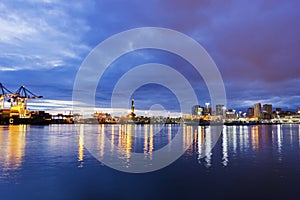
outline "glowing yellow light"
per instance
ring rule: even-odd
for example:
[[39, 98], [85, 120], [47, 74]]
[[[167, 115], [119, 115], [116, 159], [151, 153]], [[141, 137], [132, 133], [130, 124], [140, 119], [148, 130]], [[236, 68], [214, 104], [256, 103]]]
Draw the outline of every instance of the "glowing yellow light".
[[4, 165], [3, 169], [8, 170], [18, 170], [21, 165], [25, 154], [26, 138], [26, 125], [10, 125], [8, 128], [8, 132], [5, 136], [1, 129], [0, 135], [1, 135], [0, 139], [1, 149], [0, 155], [1, 155], [0, 159], [3, 160]]
[[152, 159], [152, 155], [154, 147], [153, 140], [154, 133], [153, 130], [153, 125], [150, 125], [150, 130], [149, 145], [149, 153], [150, 159]]
[[80, 133], [78, 143], [78, 161], [83, 161], [84, 153], [84, 132], [83, 123], [80, 127]]

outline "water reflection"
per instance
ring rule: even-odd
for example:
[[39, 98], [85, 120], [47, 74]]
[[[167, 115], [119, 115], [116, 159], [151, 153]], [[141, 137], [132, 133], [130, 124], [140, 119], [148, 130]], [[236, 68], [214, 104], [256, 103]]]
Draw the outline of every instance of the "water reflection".
[[198, 151], [198, 160], [202, 159], [201, 158], [201, 155], [203, 155], [202, 148], [205, 141], [204, 142], [205, 138], [205, 130], [204, 132], [205, 128], [202, 126], [198, 126], [197, 130], [198, 136], [198, 144], [197, 142], [198, 147], [197, 145]]
[[[252, 126], [224, 126], [222, 132], [221, 136], [213, 151], [209, 151], [214, 146], [213, 139], [215, 135], [213, 127], [193, 126], [183, 126], [181, 135], [182, 139], [179, 147], [186, 150], [185, 156], [198, 158], [199, 163], [209, 168], [213, 165], [229, 166], [235, 160], [242, 157], [253, 159], [264, 153], [266, 158], [273, 158], [280, 162], [285, 159], [287, 155], [286, 151], [300, 147], [300, 125], [271, 125], [267, 126], [259, 125]], [[130, 124], [118, 125], [102, 125], [91, 126], [91, 130], [95, 131], [96, 137], [94, 137], [99, 156], [102, 158], [106, 155], [113, 156], [118, 155], [124, 165], [129, 165], [132, 157], [132, 153], [141, 153], [145, 160], [153, 160], [153, 152], [161, 148], [170, 143], [177, 133], [178, 125], [156, 125], [152, 124], [146, 125], [134, 125]], [[31, 130], [29, 126], [23, 125], [17, 126], [0, 126], [0, 180], [5, 174], [11, 174], [11, 172], [20, 170], [24, 163], [25, 153], [25, 148], [30, 151], [33, 148], [27, 148], [40, 137], [35, 134], [40, 133]], [[78, 167], [84, 167], [85, 154], [85, 150], [84, 146], [88, 138], [85, 132], [86, 128], [85, 125], [80, 125], [77, 146], [74, 147], [77, 153]], [[72, 125], [64, 127], [60, 126], [50, 126], [49, 128], [39, 130], [44, 132], [42, 140], [47, 143], [54, 143], [50, 132], [54, 131], [59, 132], [59, 142], [63, 139], [65, 141], [70, 140], [64, 134], [66, 129], [73, 131], [73, 129], [69, 129]], [[54, 148], [63, 148], [63, 145], [51, 145], [49, 152], [61, 151]], [[172, 148], [169, 144], [168, 150], [172, 153]], [[39, 151], [34, 153], [39, 154]]]
[[278, 153], [281, 153], [282, 143], [282, 138], [281, 129], [281, 125], [277, 125], [277, 139]]
[[[200, 163], [208, 168], [212, 166], [213, 162], [221, 163], [224, 167], [230, 165], [230, 159], [235, 159], [239, 156], [244, 156], [246, 157], [250, 155], [255, 157], [258, 151], [272, 147], [276, 147], [277, 157], [280, 161], [283, 143], [283, 137], [291, 138], [291, 134], [294, 134], [292, 127], [285, 127], [285, 134], [283, 134], [281, 125], [266, 126], [258, 125], [252, 126], [223, 126], [222, 134], [217, 144], [216, 148], [221, 150], [214, 153], [211, 150], [214, 144], [213, 140], [216, 136], [215, 132], [211, 126], [206, 127], [200, 126], [183, 126], [182, 139], [181, 147], [186, 150], [184, 155], [189, 156], [196, 155]], [[144, 154], [144, 159], [151, 160], [153, 155], [153, 151], [161, 148], [170, 143], [176, 132], [177, 125], [155, 125], [152, 124], [148, 125], [98, 125], [98, 145], [100, 158], [103, 158], [105, 154], [114, 155], [118, 155], [120, 159], [123, 159], [125, 165], [130, 164], [130, 159], [133, 153], [140, 153]], [[105, 136], [110, 140], [109, 144], [105, 144], [106, 141]], [[300, 143], [297, 137], [297, 145]], [[171, 146], [167, 148], [172, 151]], [[300, 131], [297, 128], [298, 135]], [[79, 161], [81, 157], [79, 152]], [[222, 156], [218, 156], [219, 152]], [[78, 143], [83, 144], [82, 141]], [[219, 161], [216, 160], [218, 157]]]
[[152, 159], [152, 153], [154, 148], [153, 135], [153, 125], [150, 125], [149, 141], [149, 149], [148, 154], [149, 152], [149, 158]]
[[[145, 160], [147, 158], [147, 154], [149, 149], [148, 144], [148, 128], [145, 128], [144, 134], [145, 132], [144, 139], [144, 150]], [[151, 152], [152, 154], [152, 151]]]
[[79, 136], [78, 145], [78, 156], [79, 166], [77, 167], [82, 168], [83, 166], [84, 150], [84, 127], [82, 126], [80, 126]]
[[289, 125], [290, 127], [289, 131], [290, 141], [291, 146], [293, 146], [293, 132], [292, 125]]
[[102, 158], [104, 156], [104, 152], [105, 142], [104, 144], [105, 138], [104, 125], [103, 123], [100, 127], [99, 125], [99, 129], [98, 132], [99, 130], [98, 141], [98, 147], [100, 151], [99, 152], [99, 156]]
[[273, 129], [275, 130], [272, 132], [277, 134], [273, 134], [273, 146], [277, 147], [275, 146], [277, 146], [278, 160], [281, 161], [282, 159], [282, 141], [283, 137], [282, 133], [282, 129], [281, 125], [277, 125], [276, 128], [277, 129]]
[[[26, 132], [29, 128], [25, 125], [21, 125], [19, 126], [15, 125], [11, 125], [9, 126], [0, 126], [0, 161], [1, 171], [3, 171], [5, 176], [5, 174], [9, 177], [13, 172], [18, 170], [21, 168], [24, 158], [25, 154], [26, 138]], [[0, 179], [2, 178], [0, 173]]]
[[194, 139], [195, 138], [197, 137], [194, 134], [193, 128], [195, 127], [191, 126], [184, 126], [183, 131], [183, 139], [182, 148], [183, 150], [187, 149], [186, 152], [187, 155], [191, 155], [193, 154], [193, 150], [195, 149], [193, 145], [191, 146], [189, 145], [194, 144], [195, 144]]
[[[120, 138], [121, 136], [121, 142], [119, 144], [119, 148], [123, 149], [124, 150], [126, 154], [126, 158], [129, 159], [131, 156], [131, 152], [133, 141], [133, 134], [134, 128], [133, 130], [133, 125], [125, 125], [121, 126], [121, 133]], [[151, 136], [151, 133], [150, 134]]]
[[298, 144], [300, 147], [300, 126], [298, 126], [298, 142], [299, 140]]
[[[232, 132], [233, 140], [233, 152], [236, 153], [237, 149], [237, 139], [236, 126], [233, 126], [233, 134]], [[226, 127], [226, 131], [227, 129], [228, 128], [230, 127]]]
[[[183, 126], [183, 132], [177, 133], [178, 125], [151, 124], [147, 125], [134, 125], [130, 124], [114, 125], [98, 125], [97, 146], [100, 158], [104, 160], [105, 156], [118, 156], [122, 160], [125, 165], [129, 165], [133, 153], [140, 153], [144, 154], [144, 159], [149, 160], [153, 160], [153, 151], [160, 149], [167, 145], [171, 142], [173, 137], [177, 134], [180, 134], [182, 138], [181, 143], [182, 149], [186, 151], [185, 155], [191, 156], [198, 151], [199, 153], [199, 159], [203, 157], [204, 152], [206, 156], [206, 163], [209, 167], [212, 154], [210, 151], [213, 145], [211, 133], [211, 127]], [[171, 145], [169, 145], [167, 149], [171, 152]], [[91, 142], [93, 137], [94, 136], [89, 135]]]
[[[209, 168], [213, 165], [213, 162], [220, 163], [224, 166], [230, 165], [230, 159], [237, 159], [237, 157], [253, 158], [257, 158], [259, 151], [267, 156], [271, 156], [273, 150], [278, 153], [273, 157], [282, 162], [282, 155], [283, 148], [293, 148], [294, 145], [300, 146], [300, 126], [296, 124], [297, 130], [293, 124], [293, 126], [287, 125], [254, 125], [252, 126], [223, 126], [222, 134], [219, 142], [216, 146], [214, 151], [206, 153], [205, 158], [201, 158], [203, 147], [207, 150], [211, 148], [213, 134], [211, 131], [211, 127], [191, 127], [197, 131], [197, 151], [199, 163], [200, 163]], [[190, 130], [187, 128], [183, 135], [188, 138], [190, 134]], [[221, 160], [218, 161], [218, 153], [217, 149], [221, 149]], [[194, 148], [190, 147], [187, 151], [189, 156]], [[214, 154], [216, 154], [215, 159]]]
[[206, 167], [210, 167], [211, 165], [212, 152], [210, 151], [212, 147], [211, 146], [211, 127], [208, 127], [205, 131], [205, 143], [203, 144], [207, 144], [205, 146], [205, 150], [206, 154], [205, 161], [206, 162], [205, 165]]
[[223, 127], [222, 138], [222, 155], [223, 153], [222, 160], [222, 164], [225, 166], [227, 166], [228, 162], [229, 162], [228, 157], [228, 146], [227, 142], [228, 144], [227, 131], [225, 126]]
[[259, 126], [254, 126], [252, 127], [251, 128], [251, 143], [252, 149], [258, 149], [259, 147]]

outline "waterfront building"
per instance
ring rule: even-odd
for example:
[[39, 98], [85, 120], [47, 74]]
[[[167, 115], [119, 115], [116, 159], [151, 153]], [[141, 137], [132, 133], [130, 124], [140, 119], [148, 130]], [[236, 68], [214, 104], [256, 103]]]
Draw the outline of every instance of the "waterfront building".
[[237, 114], [235, 110], [229, 109], [226, 111], [226, 118], [229, 119], [233, 119], [237, 118]]
[[272, 110], [273, 112], [272, 105], [273, 104], [264, 104], [263, 106], [263, 110], [264, 112], [270, 114], [268, 115], [272, 115]]
[[192, 108], [192, 115], [203, 115], [204, 113], [204, 107], [202, 107], [199, 105], [194, 105]]
[[223, 105], [218, 104], [217, 106], [216, 104], [216, 115], [223, 115], [224, 114], [223, 110], [224, 112], [225, 106]]
[[263, 117], [261, 118], [266, 119], [271, 119], [272, 117], [273, 109], [272, 108], [272, 104], [264, 104], [263, 107]]
[[248, 108], [247, 113], [249, 118], [253, 118], [254, 116], [254, 108]]
[[261, 103], [255, 103], [254, 106], [254, 117], [259, 118], [261, 118]]

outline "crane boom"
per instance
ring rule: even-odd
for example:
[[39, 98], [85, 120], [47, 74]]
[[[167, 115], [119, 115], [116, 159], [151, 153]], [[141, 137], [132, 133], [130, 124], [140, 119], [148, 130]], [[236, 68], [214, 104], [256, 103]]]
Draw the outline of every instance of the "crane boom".
[[5, 98], [13, 96], [13, 93], [4, 86], [2, 85], [4, 84], [0, 83], [0, 93], [1, 91], [0, 96], [0, 102], [1, 106], [0, 104], [1, 109], [4, 109], [4, 104]]
[[14, 115], [16, 115], [22, 118], [26, 118], [30, 117], [31, 113], [28, 109], [27, 111], [27, 100], [32, 99], [42, 98], [42, 96], [40, 96], [36, 95], [23, 86], [22, 86], [13, 94], [12, 95], [10, 99], [11, 105], [10, 111], [11, 109], [11, 116]]
[[14, 93], [17, 94], [19, 98], [30, 99], [41, 98], [44, 96], [39, 96], [34, 94], [26, 88], [23, 86], [22, 86]]

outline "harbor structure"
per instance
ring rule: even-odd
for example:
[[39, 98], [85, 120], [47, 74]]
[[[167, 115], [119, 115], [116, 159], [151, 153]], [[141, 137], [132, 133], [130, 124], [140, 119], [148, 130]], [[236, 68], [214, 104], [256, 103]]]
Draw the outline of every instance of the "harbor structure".
[[[0, 83], [0, 99], [1, 103], [0, 116], [0, 124], [47, 124], [51, 123], [51, 116], [50, 114], [43, 111], [31, 111], [27, 109], [27, 101], [31, 99], [43, 98], [40, 96], [36, 95], [23, 86], [20, 87], [17, 91], [13, 93]], [[7, 109], [4, 107], [4, 103], [7, 98], [11, 108]]]

